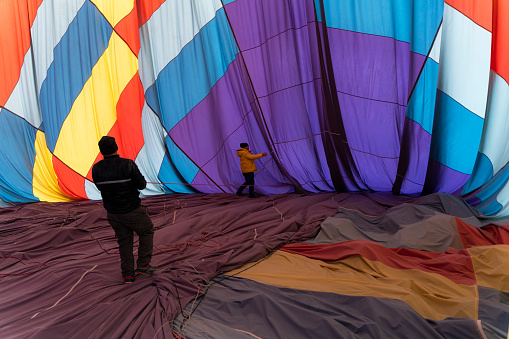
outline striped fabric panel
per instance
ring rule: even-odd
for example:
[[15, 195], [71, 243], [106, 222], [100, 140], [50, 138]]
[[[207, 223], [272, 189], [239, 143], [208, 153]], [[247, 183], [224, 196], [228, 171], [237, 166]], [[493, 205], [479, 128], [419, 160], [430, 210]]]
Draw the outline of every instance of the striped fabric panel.
[[146, 23], [157, 9], [167, 0], [137, 0], [136, 3], [137, 7], [138, 19], [138, 27], [140, 27]]
[[36, 155], [35, 157], [33, 183], [33, 194], [41, 201], [55, 202], [62, 201], [69, 201], [74, 200], [69, 197], [60, 189], [59, 180], [54, 171], [52, 159], [52, 155], [47, 146], [44, 132], [38, 131], [36, 135], [35, 148]]
[[[468, 110], [460, 103], [441, 91], [437, 91], [436, 108], [438, 112], [435, 118], [437, 127], [433, 131], [433, 142], [431, 152], [431, 156], [436, 160], [448, 167], [465, 174], [471, 174], [482, 134], [484, 119]], [[444, 188], [448, 191], [449, 188]]]
[[125, 17], [131, 12], [134, 7], [134, 0], [90, 0], [97, 8], [108, 21], [113, 28]]
[[458, 317], [476, 319], [478, 300], [475, 286], [455, 283], [439, 274], [431, 273], [416, 269], [398, 269], [388, 266], [381, 262], [368, 259], [363, 256], [356, 255], [332, 262], [310, 259], [302, 256], [281, 251], [277, 251], [267, 259], [229, 272], [227, 274], [267, 284], [294, 289], [327, 292], [353, 296], [369, 296], [390, 299], [402, 300], [409, 305], [424, 318], [436, 320], [440, 320], [450, 317]]
[[38, 129], [42, 123], [42, 118], [39, 107], [36, 90], [37, 86], [33, 74], [34, 62], [31, 48], [29, 49], [24, 60], [20, 73], [20, 78], [5, 105], [6, 108], [13, 113], [22, 118], [28, 123]]
[[489, 82], [491, 38], [491, 33], [473, 22], [467, 17], [446, 4], [444, 11], [444, 20], [441, 45], [440, 71], [437, 88], [458, 102], [467, 109], [484, 119], [486, 107]]
[[162, 125], [159, 119], [145, 102], [142, 112], [142, 126], [144, 133], [144, 144], [139, 153], [135, 161], [141, 172], [149, 183], [148, 182], [147, 187], [143, 192], [143, 194], [149, 195], [166, 192], [161, 184], [154, 184], [159, 182], [158, 175], [166, 152], [164, 140], [167, 134]]
[[55, 52], [59, 50], [57, 47], [60, 42], [64, 38], [63, 45], [68, 38], [64, 36], [69, 28], [70, 24], [74, 21], [78, 13], [87, 1], [83, 0], [75, 0], [71, 1], [61, 0], [44, 0], [39, 8], [31, 30], [32, 38], [32, 51], [34, 55], [35, 76], [37, 84], [37, 93], [39, 93], [47, 76], [48, 71], [55, 58]]
[[228, 66], [235, 58], [236, 50], [233, 38], [224, 10], [219, 10], [215, 18], [202, 28], [192, 41], [183, 48], [180, 54], [161, 71], [155, 83], [146, 92], [147, 102], [161, 118], [165, 128], [169, 131], [194, 107], [208, 95], [211, 89], [225, 73]]
[[2, 24], [2, 29], [0, 33], [0, 60], [3, 60], [0, 64], [0, 73], [2, 76], [0, 82], [0, 106], [4, 106], [12, 91], [18, 81], [25, 56], [30, 47], [30, 28], [34, 21], [37, 10], [43, 0], [28, 0], [26, 1], [4, 1], [0, 2], [0, 21]]
[[50, 151], [54, 152], [61, 128], [83, 87], [90, 77], [94, 66], [106, 49], [112, 32], [111, 26], [93, 4], [87, 1], [79, 11], [54, 51], [55, 57], [40, 92], [40, 102], [47, 142]]
[[12, 113], [6, 109], [0, 110], [0, 162], [1, 166], [0, 177], [0, 198], [5, 201], [28, 202], [38, 201], [32, 192], [32, 181], [33, 175], [32, 170], [35, 159], [35, 150], [34, 146], [36, 139], [37, 130], [21, 118]]
[[[193, 0], [179, 0], [175, 1], [165, 1], [140, 28], [140, 33], [141, 47], [139, 56], [140, 64], [140, 75], [145, 91], [153, 84], [158, 77], [160, 72], [164, 69], [199, 32], [205, 25], [215, 17], [216, 13], [222, 6], [220, 0], [205, 1], [207, 2]], [[168, 37], [173, 37], [169, 42]]]
[[[432, 43], [434, 34], [440, 23], [443, 11], [443, 1], [436, 1], [420, 0], [416, 1], [396, 0], [386, 0], [382, 1], [376, 0], [323, 0], [325, 12], [325, 17], [328, 27], [350, 31], [388, 37], [401, 41], [411, 43], [411, 51], [419, 54], [426, 55]], [[434, 16], [436, 20], [434, 24], [422, 26], [420, 30], [415, 30], [413, 26], [422, 24], [421, 20], [428, 15]], [[319, 19], [321, 20], [319, 1], [315, 1]]]
[[445, 0], [445, 3], [451, 7], [462, 13], [469, 18], [478, 25], [491, 32], [492, 30], [492, 6], [493, 0]]
[[[97, 142], [102, 135], [107, 135], [116, 121], [116, 106], [124, 89], [138, 71], [137, 59], [128, 46], [117, 34], [113, 33], [107, 49], [93, 68], [90, 77], [85, 84], [74, 102], [71, 110], [62, 125], [55, 148], [54, 155], [79, 174], [86, 177], [99, 152]], [[90, 138], [91, 135], [96, 135], [97, 139]]]
[[[136, 159], [136, 162], [141, 172], [145, 177], [148, 183], [146, 189], [141, 192], [145, 195], [151, 195], [159, 193], [169, 193], [173, 192], [184, 193], [188, 193], [193, 191], [188, 185], [180, 185], [186, 183], [175, 167], [169, 160], [165, 146], [166, 142], [167, 133], [160, 121], [158, 116], [145, 104], [142, 115], [142, 120], [145, 142]], [[168, 183], [176, 183], [176, 185], [165, 185]]]

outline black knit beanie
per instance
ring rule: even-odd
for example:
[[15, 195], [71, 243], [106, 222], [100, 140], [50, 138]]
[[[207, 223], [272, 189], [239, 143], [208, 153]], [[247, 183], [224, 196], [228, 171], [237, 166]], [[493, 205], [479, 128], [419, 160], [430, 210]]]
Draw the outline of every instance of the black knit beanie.
[[103, 156], [106, 155], [110, 155], [114, 153], [118, 150], [118, 146], [117, 145], [114, 137], [108, 136], [103, 136], [98, 143], [100, 151]]
[[244, 148], [248, 146], [248, 144], [246, 143], [240, 143], [240, 148]]

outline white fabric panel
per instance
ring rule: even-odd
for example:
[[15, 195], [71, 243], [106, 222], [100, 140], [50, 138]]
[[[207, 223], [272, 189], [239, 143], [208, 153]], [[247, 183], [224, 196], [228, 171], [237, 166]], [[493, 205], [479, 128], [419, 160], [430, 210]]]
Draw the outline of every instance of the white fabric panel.
[[140, 38], [141, 46], [139, 56], [140, 77], [145, 91], [154, 83], [158, 75], [165, 66], [178, 55], [184, 46], [188, 44], [201, 29], [203, 27], [215, 17], [216, 13], [222, 6], [221, 0], [173, 0], [171, 1], [166, 1], [153, 13], [151, 17], [140, 29]]
[[509, 162], [509, 86], [507, 82], [496, 73], [491, 72], [490, 83], [490, 89], [491, 91], [488, 104], [487, 114], [486, 116], [480, 150], [483, 153], [490, 159], [493, 166], [494, 173], [496, 173]]
[[442, 24], [441, 24], [435, 40], [433, 44], [432, 48], [429, 54], [429, 57], [437, 63], [439, 64], [440, 56], [441, 43], [442, 35]]
[[485, 115], [489, 83], [491, 44], [491, 33], [476, 24], [470, 19], [447, 4], [444, 6], [443, 29], [438, 80], [438, 88], [469, 110], [483, 119]]
[[85, 180], [85, 192], [87, 196], [90, 200], [100, 200], [102, 199], [100, 191], [99, 191], [94, 183], [86, 179]]
[[49, 68], [54, 59], [54, 49], [65, 33], [81, 7], [83, 6], [85, 0], [44, 0], [37, 11], [37, 15], [31, 28], [32, 38], [32, 47], [35, 58], [35, 74], [37, 86], [37, 93], [39, 93], [43, 82], [46, 77]]
[[25, 57], [20, 73], [20, 77], [14, 89], [5, 105], [6, 108], [16, 115], [22, 118], [36, 128], [39, 128], [42, 123], [42, 118], [38, 103], [35, 80], [33, 76], [33, 66], [32, 51], [30, 47]]
[[[167, 134], [156, 114], [145, 104], [142, 111], [142, 124], [145, 143], [135, 160], [136, 163], [147, 182], [160, 182], [158, 176], [163, 159], [165, 155], [165, 138]], [[163, 185], [158, 184], [147, 184], [147, 188], [142, 191], [143, 196], [164, 193]]]

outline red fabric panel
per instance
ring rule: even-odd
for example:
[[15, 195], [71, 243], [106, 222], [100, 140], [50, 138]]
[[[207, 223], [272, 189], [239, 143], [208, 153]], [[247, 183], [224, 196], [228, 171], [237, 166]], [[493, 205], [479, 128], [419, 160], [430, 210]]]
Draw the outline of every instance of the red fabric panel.
[[37, 10], [43, 0], [27, 0], [23, 1], [0, 1], [0, 22], [2, 25], [0, 32], [0, 106], [5, 105], [19, 78], [22, 65], [23, 65], [24, 57], [30, 46], [30, 29], [36, 16]]
[[58, 184], [61, 190], [69, 197], [74, 198], [88, 199], [85, 189], [85, 178], [70, 168], [60, 160], [54, 156], [52, 158], [54, 170], [56, 174], [59, 179]]
[[[117, 115], [117, 120], [108, 134], [116, 139], [117, 144], [119, 148], [118, 152], [120, 156], [134, 160], [144, 144], [141, 118], [144, 101], [144, 92], [138, 72], [135, 75], [123, 90], [116, 107]], [[99, 152], [94, 164], [104, 158]], [[87, 179], [92, 180], [91, 172], [93, 164], [87, 174]]]
[[314, 259], [328, 261], [337, 261], [352, 256], [361, 256], [372, 261], [378, 261], [390, 267], [398, 269], [417, 269], [426, 272], [439, 274], [447, 278], [456, 283], [470, 285], [472, 285], [476, 283], [473, 267], [469, 253], [465, 250], [449, 250], [443, 253], [429, 252], [400, 248], [387, 248], [377, 243], [364, 240], [354, 240], [340, 243], [313, 245], [303, 243], [284, 245], [281, 250], [291, 253], [305, 256]]
[[492, 31], [492, 6], [493, 0], [446, 0], [445, 2], [466, 16], [479, 25], [483, 27], [489, 31]]
[[493, 15], [493, 26], [492, 49], [492, 53], [491, 66], [492, 70], [505, 79], [506, 82], [509, 83], [509, 21], [508, 17], [509, 11], [509, 1], [505, 0], [494, 0]]
[[138, 27], [140, 27], [147, 21], [148, 21], [151, 16], [161, 5], [165, 0], [137, 0], [136, 7], [137, 5], [138, 13]]
[[114, 28], [117, 34], [125, 41], [136, 56], [138, 56], [139, 51], [140, 47], [140, 43], [138, 25], [139, 18], [138, 17], [138, 11], [135, 6], [132, 11], [119, 22]]
[[469, 248], [475, 246], [487, 246], [499, 244], [509, 244], [509, 225], [503, 226], [489, 225], [479, 228], [471, 225], [465, 222], [460, 219], [456, 218], [458, 233], [460, 234], [462, 242], [465, 248]]

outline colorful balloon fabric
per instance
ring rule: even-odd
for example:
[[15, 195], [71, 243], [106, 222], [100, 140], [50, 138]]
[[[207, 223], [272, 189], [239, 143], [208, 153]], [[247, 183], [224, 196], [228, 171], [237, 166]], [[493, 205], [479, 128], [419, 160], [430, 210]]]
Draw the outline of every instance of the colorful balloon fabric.
[[412, 0], [268, 0], [173, 0], [28, 0], [0, 2], [0, 61], [0, 203], [101, 199], [90, 175], [93, 164], [101, 158], [97, 143], [104, 134], [117, 138], [120, 156], [133, 157], [150, 184], [142, 194], [233, 192], [243, 180], [235, 153], [241, 142], [248, 142], [255, 153], [269, 152], [270, 156], [258, 160], [257, 190], [263, 194], [365, 190], [412, 194], [439, 192], [461, 195], [487, 215], [508, 216], [509, 106], [509, 30], [507, 1]]
[[155, 226], [153, 264], [158, 267], [155, 275], [139, 274], [132, 285], [123, 285], [116, 239], [100, 201], [26, 204], [0, 208], [0, 337], [9, 339], [38, 338], [413, 338], [507, 339], [509, 324], [509, 218], [488, 219], [460, 198], [441, 193], [415, 198], [377, 192], [327, 192], [307, 194], [289, 193], [251, 199], [227, 193], [154, 195], [143, 199]]

